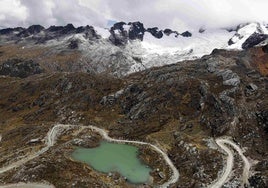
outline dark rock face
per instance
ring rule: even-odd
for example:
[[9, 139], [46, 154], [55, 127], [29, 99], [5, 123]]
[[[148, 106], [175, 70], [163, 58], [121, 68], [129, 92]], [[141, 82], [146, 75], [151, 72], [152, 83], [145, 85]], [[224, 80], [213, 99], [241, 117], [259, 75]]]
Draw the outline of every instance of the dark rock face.
[[164, 34], [168, 36], [172, 33], [174, 32], [170, 29], [166, 29], [162, 32], [166, 33]]
[[11, 33], [11, 31], [12, 33], [14, 29], [12, 28], [8, 28], [0, 30], [0, 34], [2, 35], [6, 35]]
[[159, 30], [158, 27], [153, 27], [155, 28], [149, 28], [148, 27], [147, 32], [151, 33], [154, 37], [159, 39], [163, 37], [163, 33], [162, 30]]
[[87, 27], [89, 27], [88, 24], [87, 26], [83, 27], [85, 26], [81, 26], [76, 29], [76, 33], [81, 33], [85, 32]]
[[234, 44], [233, 40], [231, 39], [229, 39], [228, 44], [229, 46]]
[[[118, 22], [113, 25], [110, 30], [111, 36], [110, 34], [109, 40], [114, 44], [118, 46], [127, 44], [128, 40], [138, 40], [142, 41], [143, 40], [144, 34], [146, 31], [142, 23], [138, 22], [132, 22], [128, 23], [128, 24], [130, 27], [128, 31], [124, 29], [124, 27], [123, 26], [127, 24], [125, 22]], [[158, 36], [162, 35], [160, 34], [154, 33]]]
[[115, 23], [113, 27], [112, 26], [110, 30], [111, 36], [110, 34], [109, 40], [114, 44], [118, 46], [127, 44], [128, 40], [128, 31], [124, 30], [123, 26], [127, 24], [124, 22], [117, 22], [119, 23]]
[[97, 33], [96, 32], [92, 26], [86, 25], [88, 26], [83, 27], [85, 26], [83, 26], [76, 28], [76, 31], [74, 32], [79, 33], [91, 33], [92, 36], [96, 36], [97, 38]]
[[83, 33], [85, 34], [84, 36], [85, 38], [90, 40], [99, 39], [100, 37], [96, 32], [92, 26], [88, 26], [88, 25], [84, 27], [83, 26], [76, 28], [71, 24], [67, 24], [66, 26], [51, 26], [47, 29], [45, 31], [45, 35], [43, 36], [36, 36], [36, 38], [35, 38], [37, 42], [35, 43], [44, 43], [49, 40], [56, 39], [57, 39], [65, 35], [75, 34], [79, 33]]
[[50, 26], [47, 30], [47, 31], [56, 33], [64, 35], [62, 34], [68, 34], [75, 33], [76, 29], [75, 28], [72, 24], [68, 24], [65, 26]]
[[[30, 42], [36, 44], [45, 44], [47, 41], [55, 39], [58, 40], [68, 35], [81, 34], [85, 34], [82, 36], [86, 39], [91, 40], [101, 39], [101, 36], [95, 31], [94, 27], [90, 26], [82, 26], [75, 28], [72, 24], [68, 24], [65, 26], [51, 26], [46, 29], [40, 25], [33, 25], [26, 29], [18, 27], [19, 28], [9, 28], [0, 30], [0, 35], [5, 35], [4, 40], [10, 41], [9, 40], [13, 41], [17, 43], [26, 42]], [[154, 37], [158, 39], [162, 38], [164, 34], [168, 36], [173, 33], [177, 37], [180, 35], [184, 37], [190, 37], [193, 35], [188, 31], [184, 32], [181, 34], [176, 31], [169, 29], [162, 30], [157, 27], [147, 28], [144, 27], [143, 23], [136, 21], [138, 22], [131, 22], [127, 23], [123, 22], [118, 22], [113, 25], [110, 29], [110, 34], [109, 38], [110, 42], [117, 46], [122, 46], [126, 45], [129, 41], [136, 40], [144, 41], [143, 40], [145, 32], [150, 33]], [[71, 42], [68, 47], [72, 49], [78, 48], [75, 42]]]
[[63, 26], [57, 26], [53, 25], [55, 26], [51, 26], [47, 29], [46, 30], [50, 32], [58, 32], [62, 30], [63, 28]]
[[3, 63], [0, 67], [0, 75], [5, 75], [13, 77], [16, 77], [25, 78], [31, 75], [38, 74], [39, 74], [45, 71], [40, 67], [40, 66], [38, 63], [34, 62], [31, 60], [25, 60], [27, 61], [20, 59], [10, 59]]
[[84, 29], [83, 33], [85, 33], [86, 38], [91, 40], [96, 39], [100, 39], [101, 37], [101, 36], [97, 34], [97, 33], [94, 29], [94, 27], [90, 26], [86, 26]]
[[174, 33], [176, 38], [177, 36], [178, 38], [179, 34], [177, 31], [174, 31], [170, 29], [165, 29], [163, 32], [164, 34], [168, 36], [173, 33]]
[[[91, 40], [100, 39], [101, 37], [101, 36], [97, 34], [97, 33], [92, 26], [88, 26], [88, 25], [84, 27], [78, 27], [74, 32], [77, 33], [83, 33], [85, 38], [89, 40]], [[70, 42], [68, 46], [69, 49], [78, 49], [79, 45], [80, 42], [81, 44], [81, 40], [77, 39], [73, 39], [71, 40], [70, 41]], [[69, 30], [72, 31], [73, 33], [73, 29]], [[70, 28], [72, 27], [70, 26], [69, 26]]]
[[129, 39], [131, 40], [135, 40], [137, 39], [142, 41], [143, 40], [144, 32], [147, 30], [144, 27], [143, 23], [139, 22], [131, 22], [133, 23], [129, 23], [127, 24], [131, 26], [129, 30]]
[[180, 34], [184, 37], [191, 37], [192, 35], [193, 34], [188, 31], [186, 31]]
[[120, 35], [118, 35], [114, 33], [112, 33], [110, 37], [109, 38], [109, 39], [114, 45], [119, 46], [126, 45], [128, 40], [127, 39], [127, 38]]
[[70, 41], [70, 42], [68, 46], [68, 48], [73, 49], [77, 49], [79, 46], [79, 41], [77, 40], [74, 40]]
[[109, 39], [114, 45], [118, 46], [127, 44], [128, 40], [128, 37], [126, 32], [124, 31], [119, 31], [119, 33], [116, 33], [115, 30], [110, 30], [111, 35], [110, 35]]
[[166, 29], [163, 31], [164, 33], [165, 34], [168, 36], [174, 32], [170, 29]]
[[[67, 24], [66, 26], [50, 26], [49, 28], [45, 29], [43, 26], [39, 25], [33, 25], [26, 29], [21, 27], [15, 28], [9, 28], [0, 30], [0, 35], [5, 35], [10, 37], [10, 40], [15, 40], [13, 41], [19, 42], [24, 40], [28, 41], [32, 41], [36, 44], [41, 44], [53, 39], [57, 39], [65, 36], [68, 35], [79, 33], [83, 33], [85, 34], [85, 38], [92, 40], [93, 39], [99, 39], [100, 37], [96, 32], [92, 26], [83, 26], [76, 28], [71, 24]], [[39, 33], [44, 32], [41, 34]]]
[[[118, 46], [127, 44], [128, 40], [138, 40], [143, 41], [144, 36], [145, 32], [149, 33], [153, 36], [158, 39], [162, 38], [164, 34], [167, 36], [171, 34], [175, 34], [175, 38], [181, 35], [184, 37], [190, 37], [193, 35], [188, 31], [187, 31], [181, 34], [176, 31], [169, 29], [162, 30], [157, 27], [149, 28], [144, 28], [144, 25], [140, 22], [131, 22], [127, 24], [124, 22], [118, 22], [113, 25], [110, 30], [111, 35], [109, 39], [113, 44], [118, 45]], [[124, 25], [128, 25], [130, 26], [129, 30], [124, 29]]]
[[116, 29], [122, 31], [124, 30], [123, 26], [127, 24], [124, 22], [118, 22], [113, 25], [113, 29], [116, 30]]
[[33, 25], [31, 26], [27, 29], [29, 33], [34, 34], [34, 33], [38, 33], [44, 29], [45, 29], [43, 26], [39, 25]]
[[[63, 35], [73, 34], [80, 32], [81, 30], [84, 31], [86, 30], [87, 26], [85, 27], [81, 27], [77, 29], [71, 24], [67, 24], [66, 26], [51, 26], [47, 29], [45, 31], [45, 37], [42, 36], [41, 39], [43, 41], [51, 40], [52, 39], [61, 37]], [[78, 29], [78, 32], [77, 31]]]
[[25, 29], [21, 27], [17, 27], [15, 28], [8, 28], [0, 30], [0, 35], [5, 35], [12, 34], [14, 32], [21, 32]]
[[65, 25], [61, 31], [61, 34], [66, 34], [75, 33], [76, 29], [75, 28], [72, 24], [67, 24], [66, 27]]
[[243, 50], [244, 49], [248, 49], [253, 47], [259, 44], [268, 38], [268, 35], [264, 34], [261, 34], [256, 33], [252, 34], [242, 45]]
[[46, 28], [42, 27], [44, 26], [38, 25], [33, 25], [31, 26], [25, 30], [21, 32], [16, 36], [21, 37], [29, 37], [27, 36], [33, 35], [39, 33]]
[[[243, 50], [244, 49], [248, 49], [253, 47], [259, 44], [263, 41], [268, 38], [267, 35], [265, 36], [264, 32], [261, 26], [261, 24], [257, 23], [256, 26], [256, 31], [249, 37], [246, 40], [242, 45]], [[245, 37], [244, 35], [239, 33], [238, 31], [242, 28], [250, 24], [251, 23], [245, 23], [241, 24], [236, 27], [227, 28], [225, 29], [229, 32], [236, 32], [234, 36], [228, 41], [228, 45], [233, 45], [235, 43], [236, 39], [238, 39], [240, 40]], [[232, 39], [236, 38], [235, 41]]]

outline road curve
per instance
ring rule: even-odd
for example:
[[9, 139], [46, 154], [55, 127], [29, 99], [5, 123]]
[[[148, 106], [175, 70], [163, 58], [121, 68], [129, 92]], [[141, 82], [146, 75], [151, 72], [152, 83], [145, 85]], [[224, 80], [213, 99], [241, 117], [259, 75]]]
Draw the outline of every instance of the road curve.
[[63, 125], [55, 125], [47, 134], [46, 145], [45, 147], [35, 153], [31, 154], [28, 156], [10, 164], [7, 166], [0, 168], [0, 174], [10, 170], [14, 168], [16, 168], [29, 161], [39, 156], [47, 151], [51, 147], [54, 145], [59, 128], [65, 128], [65, 126]]
[[4, 185], [0, 186], [2, 188], [56, 188], [52, 185], [39, 183], [15, 183], [17, 184], [12, 184]]
[[236, 144], [232, 141], [230, 140], [225, 140], [225, 142], [233, 147], [238, 153], [242, 159], [244, 164], [243, 172], [242, 177], [242, 181], [243, 185], [245, 184], [249, 184], [248, 180], [249, 178], [249, 174], [251, 166], [248, 160], [244, 155], [242, 149]]
[[165, 152], [163, 151], [158, 147], [152, 144], [145, 142], [140, 141], [136, 141], [122, 140], [116, 139], [109, 137], [107, 131], [94, 126], [84, 126], [84, 128], [89, 128], [97, 132], [106, 140], [110, 142], [121, 143], [127, 143], [143, 145], [147, 145], [154, 149], [156, 151], [161, 155], [162, 155], [167, 164], [170, 168], [172, 171], [172, 175], [170, 179], [166, 182], [158, 187], [163, 188], [165, 188], [177, 182], [179, 178], [179, 173], [177, 169]]
[[248, 184], [249, 172], [250, 168], [250, 164], [248, 160], [244, 155], [240, 147], [232, 141], [228, 139], [223, 138], [219, 138], [215, 140], [217, 144], [227, 155], [226, 166], [225, 164], [224, 172], [221, 176], [221, 177], [217, 179], [214, 183], [209, 186], [209, 188], [219, 188], [223, 186], [228, 180], [228, 179], [231, 174], [234, 164], [234, 155], [233, 151], [228, 148], [230, 147], [227, 147], [227, 144], [233, 147], [233, 149], [237, 151], [239, 155], [242, 159], [244, 164], [242, 179], [242, 185]]
[[[0, 174], [12, 169], [18, 167], [31, 160], [46, 152], [51, 147], [56, 143], [57, 135], [64, 129], [70, 128], [73, 127], [79, 127], [83, 129], [90, 129], [94, 131], [99, 133], [103, 138], [104, 139], [110, 142], [121, 143], [130, 143], [134, 144], [147, 145], [154, 149], [156, 151], [161, 155], [162, 155], [167, 164], [170, 168], [172, 171], [172, 175], [170, 179], [166, 182], [158, 187], [163, 188], [165, 188], [178, 181], [179, 177], [179, 172], [166, 153], [158, 147], [152, 144], [146, 142], [138, 141], [121, 140], [112, 138], [108, 136], [108, 132], [106, 130], [93, 126], [81, 126], [57, 124], [57, 125], [53, 126], [51, 130], [47, 133], [46, 142], [46, 146], [37, 152], [26, 157], [7, 166], [0, 168]], [[9, 185], [4, 185], [7, 186]]]

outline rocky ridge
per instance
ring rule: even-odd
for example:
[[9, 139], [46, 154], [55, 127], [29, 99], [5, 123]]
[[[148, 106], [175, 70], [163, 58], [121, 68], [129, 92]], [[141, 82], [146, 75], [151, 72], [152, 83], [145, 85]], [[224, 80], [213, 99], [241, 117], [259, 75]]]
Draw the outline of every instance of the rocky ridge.
[[[49, 49], [49, 54], [42, 54], [42, 57], [63, 54], [74, 53], [79, 54], [76, 60], [81, 65], [74, 67], [70, 62], [64, 61], [67, 63], [68, 71], [80, 71], [96, 73], [107, 73], [119, 77], [135, 72], [147, 69], [147, 68], [160, 66], [186, 60], [195, 59], [211, 53], [215, 48], [222, 49], [232, 49], [239, 50], [249, 48], [258, 45], [265, 45], [267, 42], [267, 37], [268, 31], [264, 24], [254, 23], [250, 23], [238, 26], [236, 29], [230, 30], [221, 29], [212, 31], [203, 29], [202, 32], [188, 31], [180, 32], [169, 29], [161, 29], [157, 27], [147, 28], [140, 22], [133, 22], [127, 23], [123, 22], [119, 22], [114, 24], [111, 28], [103, 28], [88, 26], [74, 27], [71, 23], [64, 26], [52, 26], [45, 28], [39, 25], [34, 25], [27, 28], [9, 28], [0, 30], [0, 44], [18, 45], [25, 49], [35, 46], [37, 48]], [[59, 62], [52, 63], [60, 67]], [[53, 71], [57, 70], [56, 66]]]

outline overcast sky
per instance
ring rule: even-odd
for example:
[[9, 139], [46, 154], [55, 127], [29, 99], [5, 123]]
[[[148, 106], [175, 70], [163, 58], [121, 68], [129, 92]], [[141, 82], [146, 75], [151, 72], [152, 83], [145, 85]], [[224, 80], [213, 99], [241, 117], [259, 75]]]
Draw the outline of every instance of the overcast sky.
[[128, 22], [131, 21], [140, 21], [144, 23], [146, 27], [157, 26], [161, 28], [169, 28], [181, 31], [187, 29], [197, 29], [201, 26], [206, 26], [207, 28], [224, 27], [235, 25], [241, 23], [254, 21], [263, 22], [268, 22], [268, 0], [0, 0], [0, 28], [21, 26], [26, 27], [35, 24], [40, 24], [46, 27], [53, 25], [64, 25], [68, 23], [72, 23], [76, 26], [85, 25], [92, 25], [106, 27], [109, 20], [122, 21]]

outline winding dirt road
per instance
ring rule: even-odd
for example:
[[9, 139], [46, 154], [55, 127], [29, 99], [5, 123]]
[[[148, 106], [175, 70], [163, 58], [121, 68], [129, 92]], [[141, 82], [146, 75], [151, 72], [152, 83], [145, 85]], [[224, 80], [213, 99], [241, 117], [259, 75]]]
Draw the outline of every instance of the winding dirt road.
[[36, 183], [15, 183], [17, 184], [12, 184], [4, 185], [0, 186], [2, 188], [55, 188], [54, 186], [46, 184]]
[[226, 163], [225, 170], [222, 176], [216, 180], [213, 184], [208, 187], [213, 188], [219, 188], [223, 186], [228, 180], [229, 176], [230, 177], [234, 164], [234, 152], [227, 147], [227, 145], [228, 145], [232, 146], [234, 150], [238, 152], [239, 156], [242, 158], [244, 165], [242, 179], [242, 183], [243, 187], [246, 183], [248, 186], [248, 181], [250, 168], [250, 164], [248, 160], [244, 155], [242, 149], [236, 144], [232, 141], [228, 139], [223, 138], [219, 138], [215, 140], [217, 144], [226, 154], [227, 152], [227, 161]]
[[[53, 146], [55, 142], [57, 134], [60, 129], [58, 128], [67, 128], [66, 126], [62, 125], [55, 125], [47, 134], [46, 146], [40, 150], [35, 153], [29, 155], [22, 159], [12, 163], [7, 166], [0, 168], [0, 174], [10, 170], [14, 168], [16, 168], [29, 161], [39, 156], [49, 150], [49, 148]], [[68, 126], [69, 127], [72, 125]]]
[[[81, 129], [90, 129], [98, 133], [106, 140], [110, 142], [119, 143], [127, 143], [143, 145], [148, 145], [162, 156], [166, 163], [170, 168], [172, 172], [172, 175], [168, 181], [158, 187], [162, 188], [166, 188], [175, 183], [179, 180], [179, 173], [177, 169], [172, 162], [166, 153], [158, 147], [150, 143], [139, 141], [122, 140], [118, 139], [111, 138], [106, 130], [93, 126], [81, 126], [57, 124], [58, 125], [53, 126], [51, 130], [48, 131], [46, 138], [46, 146], [40, 150], [35, 153], [29, 155], [22, 159], [8, 165], [4, 167], [0, 168], [0, 174], [10, 170], [16, 168], [48, 151], [50, 147], [52, 147], [56, 142], [57, 136], [61, 134], [61, 131], [71, 128], [77, 127]], [[228, 180], [232, 172], [234, 164], [234, 152], [227, 146], [231, 146], [239, 155], [242, 159], [244, 163], [244, 167], [243, 171], [242, 180], [243, 185], [248, 184], [248, 180], [250, 167], [250, 164], [247, 158], [243, 155], [243, 151], [239, 146], [229, 139], [223, 138], [219, 138], [215, 140], [217, 144], [227, 155], [227, 159], [223, 174], [208, 187], [213, 188], [219, 188], [225, 184]], [[35, 183], [26, 184], [22, 183], [12, 184], [0, 186], [1, 187], [6, 188], [21, 187], [19, 188], [27, 187], [31, 187], [49, 188], [54, 187], [51, 185]], [[0, 134], [0, 142], [2, 138]]]
[[158, 147], [152, 144], [146, 142], [136, 141], [122, 140], [116, 139], [109, 137], [107, 131], [94, 126], [84, 126], [84, 128], [89, 128], [97, 132], [106, 140], [110, 142], [121, 143], [129, 143], [143, 145], [147, 145], [154, 149], [156, 151], [161, 155], [162, 155], [167, 164], [170, 168], [172, 171], [172, 175], [170, 179], [168, 181], [158, 187], [165, 188], [177, 182], [179, 178], [179, 173], [177, 169], [172, 162], [165, 152], [163, 151]]
[[[49, 148], [53, 146], [55, 142], [57, 134], [59, 130], [59, 128], [65, 128], [65, 126], [61, 125], [55, 125], [47, 134], [46, 146], [37, 152], [26, 157], [13, 163], [12, 163], [5, 167], [0, 168], [0, 174], [10, 170], [14, 168], [16, 168], [33, 159], [44, 153], [49, 150]], [[15, 183], [17, 184], [0, 185], [1, 188], [54, 188], [54, 186], [52, 185], [40, 183]], [[2, 140], [2, 135], [1, 138]]]
[[[163, 188], [164, 188], [178, 181], [179, 177], [179, 173], [178, 171], [172, 162], [164, 151], [163, 151], [158, 147], [152, 144], [145, 142], [137, 141], [121, 140], [112, 138], [108, 136], [108, 132], [106, 130], [93, 126], [79, 126], [79, 127], [83, 129], [90, 129], [94, 131], [99, 133], [103, 138], [104, 139], [111, 142], [120, 143], [130, 143], [134, 144], [147, 145], [154, 149], [156, 151], [161, 155], [162, 155], [167, 164], [170, 168], [172, 171], [172, 175], [170, 179], [166, 182], [158, 187]], [[46, 152], [46, 151], [56, 143], [57, 135], [64, 129], [70, 128], [73, 127], [78, 127], [78, 126], [70, 125], [57, 124], [47, 133], [46, 146], [37, 152], [26, 157], [20, 160], [10, 164], [7, 166], [0, 168], [0, 174], [12, 169], [18, 167], [31, 160]], [[13, 184], [13, 188], [16, 185], [20, 185], [18, 184]], [[44, 184], [40, 184], [40, 186], [45, 186]], [[46, 188], [50, 188], [49, 184]], [[32, 184], [27, 184], [27, 186], [29, 185], [30, 186]], [[34, 184], [32, 185], [36, 185], [38, 184]], [[4, 186], [8, 186], [10, 185], [6, 185]]]

